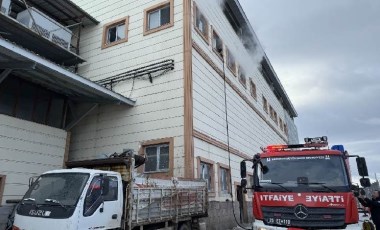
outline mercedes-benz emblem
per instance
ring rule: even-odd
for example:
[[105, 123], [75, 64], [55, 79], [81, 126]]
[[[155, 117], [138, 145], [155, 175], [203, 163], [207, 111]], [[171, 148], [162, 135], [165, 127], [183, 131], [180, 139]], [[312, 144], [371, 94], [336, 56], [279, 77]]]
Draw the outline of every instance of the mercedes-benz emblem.
[[303, 220], [307, 218], [309, 214], [308, 213], [308, 209], [306, 207], [302, 205], [297, 205], [299, 206], [296, 206], [294, 210], [294, 214], [298, 219], [302, 219]]

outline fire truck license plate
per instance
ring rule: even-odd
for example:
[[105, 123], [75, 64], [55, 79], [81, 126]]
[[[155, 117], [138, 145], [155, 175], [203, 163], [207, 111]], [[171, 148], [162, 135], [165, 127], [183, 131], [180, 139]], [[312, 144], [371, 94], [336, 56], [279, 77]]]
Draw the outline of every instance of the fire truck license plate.
[[267, 224], [277, 225], [290, 226], [291, 222], [290, 220], [285, 219], [269, 218], [268, 218], [266, 222], [267, 222]]

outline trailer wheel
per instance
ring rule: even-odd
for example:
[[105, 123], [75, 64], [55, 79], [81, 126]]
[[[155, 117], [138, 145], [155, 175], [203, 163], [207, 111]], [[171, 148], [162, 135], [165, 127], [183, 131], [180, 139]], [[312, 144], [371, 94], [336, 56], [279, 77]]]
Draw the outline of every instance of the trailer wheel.
[[185, 222], [181, 223], [181, 224], [178, 228], [178, 230], [191, 230], [191, 227], [190, 222]]

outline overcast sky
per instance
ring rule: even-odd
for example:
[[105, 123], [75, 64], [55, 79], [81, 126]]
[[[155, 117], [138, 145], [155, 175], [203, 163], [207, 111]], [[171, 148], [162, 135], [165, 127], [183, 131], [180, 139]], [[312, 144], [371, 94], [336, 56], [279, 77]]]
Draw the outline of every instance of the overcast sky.
[[296, 121], [300, 138], [328, 135], [330, 145], [342, 143], [351, 154], [359, 154], [365, 156], [372, 177], [377, 173], [380, 180], [380, 0], [335, 0], [331, 1], [305, 0], [239, 0], [245, 12], [257, 34], [262, 45], [283, 84], [299, 115]]

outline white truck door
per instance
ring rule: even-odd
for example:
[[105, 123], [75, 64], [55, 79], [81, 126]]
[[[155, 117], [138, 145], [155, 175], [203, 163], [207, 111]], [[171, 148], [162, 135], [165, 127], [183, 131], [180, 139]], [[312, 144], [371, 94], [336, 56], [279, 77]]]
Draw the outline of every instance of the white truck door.
[[98, 175], [93, 178], [86, 194], [83, 207], [82, 206], [81, 218], [79, 218], [78, 229], [109, 229], [120, 228], [121, 224], [122, 212], [123, 206], [123, 202], [120, 198], [121, 196], [118, 194], [120, 191], [119, 187], [122, 186], [121, 181], [115, 176], [107, 176], [110, 180], [110, 186], [108, 194], [101, 196], [101, 177], [102, 176]]

